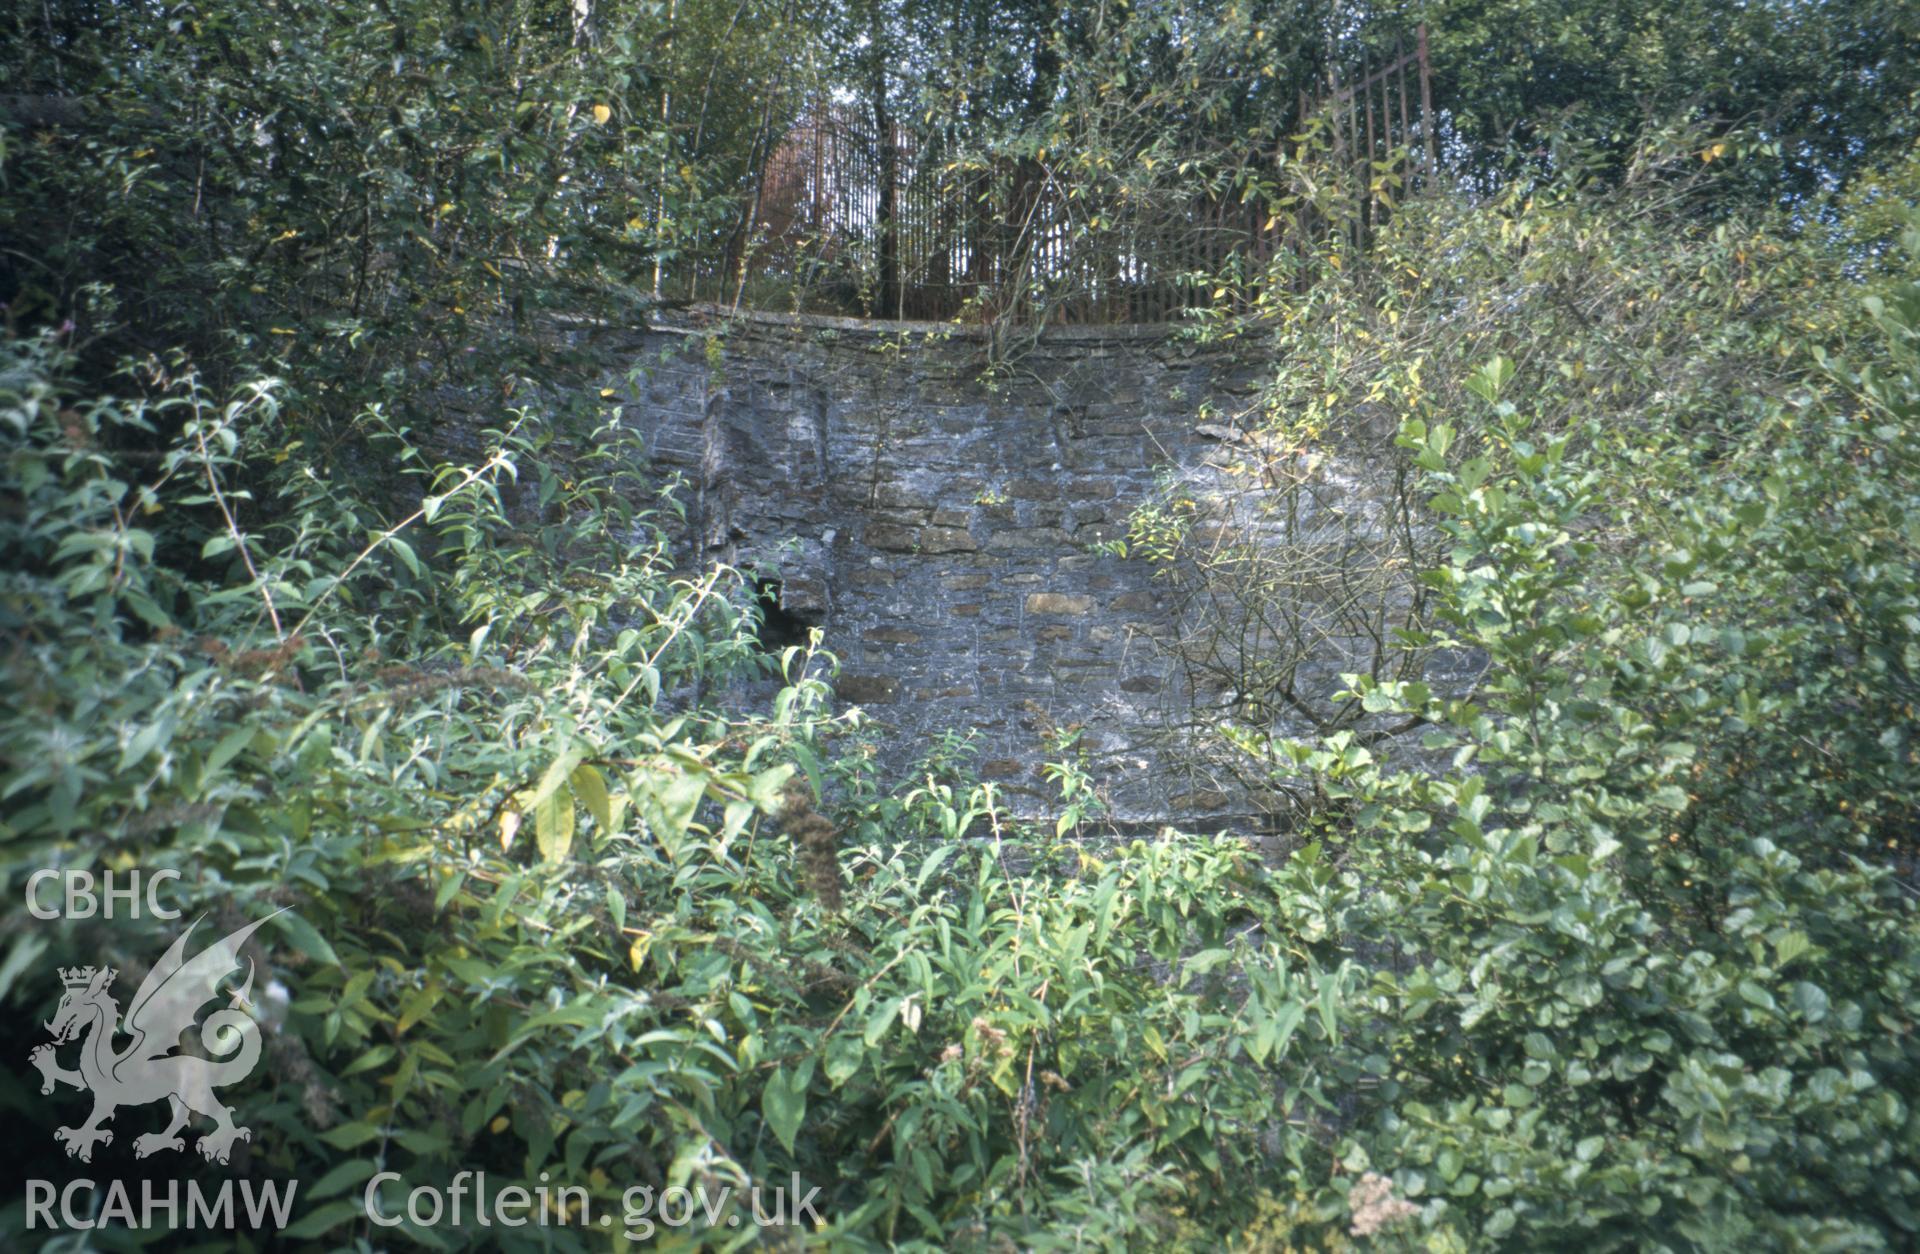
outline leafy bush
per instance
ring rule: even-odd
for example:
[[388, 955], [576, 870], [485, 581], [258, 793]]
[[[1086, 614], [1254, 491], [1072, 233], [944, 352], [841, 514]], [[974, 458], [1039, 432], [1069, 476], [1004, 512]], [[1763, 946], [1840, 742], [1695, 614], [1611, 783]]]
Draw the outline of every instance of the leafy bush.
[[[1221, 751], [1297, 798], [1298, 848], [1273, 866], [1229, 836], [1101, 843], [1068, 732], [1059, 741], [1057, 821], [1039, 832], [1009, 820], [948, 737], [908, 787], [875, 776], [856, 720], [830, 715], [820, 644], [765, 655], [735, 572], [682, 566], [667, 542], [676, 514], [616, 415], [569, 388], [584, 347], [552, 315], [635, 314], [655, 273], [739, 259], [743, 174], [770, 142], [810, 13], [776, 6], [105, 6], [77, 2], [1, 19], [8, 299], [1, 349], [0, 887], [16, 897], [34, 870], [179, 872], [167, 899], [214, 930], [283, 911], [249, 943], [268, 1062], [232, 1098], [253, 1133], [228, 1170], [302, 1183], [287, 1246], [585, 1248], [661, 1237], [631, 1189], [706, 1188], [687, 1242], [934, 1248], [1328, 1247], [1905, 1248], [1918, 1227], [1915, 683], [1920, 664], [1920, 310], [1912, 158], [1874, 61], [1836, 92], [1820, 59], [1768, 49], [1814, 136], [1677, 131], [1630, 157], [1604, 117], [1591, 147], [1550, 132], [1502, 179], [1492, 148], [1466, 153], [1485, 185], [1400, 204], [1363, 259], [1341, 242], [1280, 257], [1251, 309], [1195, 322], [1272, 356], [1256, 432], [1275, 456], [1330, 455], [1356, 420], [1397, 433], [1395, 541], [1352, 546], [1375, 664], [1304, 700], [1325, 734], [1297, 743], [1247, 707], [1219, 725]], [[1162, 219], [1226, 180], [1267, 193], [1244, 154], [1269, 150], [1340, 15], [1315, 12], [1268, 43], [1264, 17], [1178, 8], [1112, 15], [1128, 39], [1096, 51], [1074, 12], [1026, 14], [1027, 51], [982, 60], [993, 32], [935, 9], [833, 24], [833, 54], [889, 79], [875, 32], [956, 33], [942, 58], [1022, 157], [1075, 169]], [[56, 964], [145, 965], [180, 924], [28, 920], [16, 906], [0, 922], [0, 987], [18, 1056], [38, 1042]], [[564, 1193], [561, 1219], [528, 1229], [374, 1226], [362, 1196], [379, 1171], [445, 1190], [464, 1172]], [[1613, 67], [1603, 111], [1616, 118], [1642, 72], [1666, 95], [1768, 36], [1771, 7], [1725, 47]], [[1500, 130], [1517, 90], [1505, 53], [1454, 58], [1461, 80], [1489, 83], [1461, 127]], [[1806, 186], [1846, 178], [1846, 199], [1744, 218], [1784, 151]], [[12, 1079], [0, 1091], [21, 1143], [43, 1152], [68, 1108]], [[755, 1232], [749, 1187], [793, 1184], [784, 1230]], [[1148, 556], [1179, 563], [1186, 517], [1142, 515]], [[1282, 170], [1300, 201], [1340, 212], [1310, 154]], [[1435, 31], [1440, 50], [1490, 47], [1473, 14]], [[1309, 673], [1305, 651], [1243, 658], [1251, 675]], [[721, 701], [739, 678], [774, 679], [765, 710]], [[1873, 30], [1829, 13], [1851, 56], [1874, 52]], [[1561, 51], [1577, 65], [1626, 38], [1612, 28]], [[1437, 656], [1464, 660], [1470, 684], [1422, 675]], [[1281, 577], [1238, 590], [1277, 603], [1301, 591]], [[102, 1248], [168, 1238], [111, 1230]]]
[[211, 4], [162, 8], [67, 0], [0, 16], [0, 154], [8, 170], [0, 226], [10, 245], [0, 296], [13, 329], [76, 324], [90, 377], [98, 379], [124, 355], [186, 349], [221, 389], [270, 371], [309, 438], [350, 441], [358, 414], [379, 401], [418, 430], [437, 420], [465, 421], [477, 395], [510, 397], [530, 379], [545, 385], [570, 354], [548, 330], [550, 320], [602, 317], [631, 323], [667, 283], [716, 266], [738, 217], [748, 155], [792, 87], [788, 63], [813, 37], [776, 6], [687, 0], [674, 6], [389, 0], [371, 6]]
[[[1920, 679], [1920, 442], [1920, 284], [1890, 278], [1834, 323], [1861, 331], [1844, 357], [1804, 351], [1755, 396], [1656, 371], [1663, 417], [1614, 410], [1612, 390], [1569, 397], [1565, 357], [1590, 351], [1592, 331], [1516, 362], [1497, 355], [1463, 379], [1479, 410], [1406, 408], [1399, 440], [1426, 476], [1446, 556], [1427, 574], [1434, 626], [1406, 642], [1481, 658], [1480, 680], [1463, 692], [1349, 676], [1350, 697], [1383, 718], [1419, 717], [1422, 754], [1368, 752], [1351, 733], [1276, 747], [1320, 788], [1319, 835], [1340, 853], [1353, 893], [1342, 921], [1352, 944], [1383, 953], [1354, 1012], [1365, 1017], [1365, 1056], [1344, 1058], [1363, 1097], [1343, 1153], [1346, 1169], [1390, 1171], [1398, 1194], [1421, 1204], [1420, 1223], [1483, 1242], [1599, 1248], [1904, 1248], [1920, 1225], [1920, 1123], [1915, 1120], [1920, 937], [1912, 880], [1919, 773], [1912, 713]], [[1722, 326], [1687, 314], [1727, 290], [1712, 277], [1647, 314], [1653, 342], [1686, 329], [1697, 343], [1768, 334], [1768, 324]], [[1676, 231], [1659, 251], [1724, 247], [1732, 231], [1712, 226]], [[1523, 213], [1515, 232], [1536, 243], [1557, 231], [1555, 209], [1537, 230]], [[1384, 356], [1383, 370], [1415, 373], [1426, 363]], [[1910, 224], [1906, 247], [1920, 256], [1920, 224]], [[1488, 331], [1520, 331], [1495, 315]]]
[[[44, 866], [180, 871], [179, 904], [226, 924], [286, 904], [254, 955], [272, 1022], [268, 1066], [233, 1099], [255, 1131], [241, 1170], [305, 1181], [294, 1238], [385, 1240], [364, 1218], [360, 1191], [377, 1170], [442, 1188], [461, 1170], [587, 1190], [589, 1215], [622, 1215], [626, 1189], [733, 1185], [735, 1201], [710, 1222], [742, 1217], [750, 1184], [798, 1177], [839, 1240], [1143, 1241], [1248, 1211], [1271, 1154], [1314, 1158], [1315, 1085], [1275, 1082], [1294, 1042], [1331, 1042], [1346, 980], [1318, 962], [1324, 870], [1305, 858], [1275, 875], [1230, 838], [1178, 839], [1100, 853], [1012, 828], [988, 791], [929, 781], [904, 799], [856, 787], [860, 756], [836, 757], [820, 653], [755, 654], [727, 572], [673, 579], [618, 428], [511, 422], [477, 465], [431, 467], [395, 432], [382, 437], [424, 492], [416, 510], [375, 531], [352, 490], [291, 454], [271, 490], [298, 510], [253, 532], [233, 461], [273, 445], [280, 430], [271, 381], [216, 405], [193, 376], [148, 375], [149, 399], [79, 398], [65, 390], [61, 354], [44, 341], [11, 345], [2, 387], [9, 472], [7, 630], [24, 645], [7, 660], [6, 882]], [[5, 992], [38, 1023], [49, 963], [110, 958], [132, 967], [167, 943], [161, 925], [14, 919]], [[769, 716], [723, 715], [687, 703], [695, 683], [771, 665], [788, 676]], [[173, 418], [181, 433], [156, 466], [116, 457], [115, 432]], [[36, 1138], [50, 1136], [55, 1104], [16, 1089], [7, 1098]], [[527, 530], [506, 503], [520, 475], [546, 525]], [[825, 814], [795, 764], [819, 775], [841, 809]], [[586, 1244], [586, 1234], [535, 1230], [524, 1243]], [[421, 1229], [426, 1244], [473, 1238]]]

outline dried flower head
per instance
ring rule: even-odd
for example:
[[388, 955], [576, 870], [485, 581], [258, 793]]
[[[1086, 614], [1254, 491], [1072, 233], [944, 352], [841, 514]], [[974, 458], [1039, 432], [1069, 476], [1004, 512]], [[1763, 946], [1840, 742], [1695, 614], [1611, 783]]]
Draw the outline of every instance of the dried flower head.
[[784, 795], [782, 823], [795, 848], [796, 858], [804, 876], [815, 896], [827, 911], [837, 911], [843, 902], [838, 862], [838, 831], [833, 823], [815, 810], [804, 788], [795, 783], [789, 786]]
[[1349, 1232], [1356, 1237], [1371, 1236], [1416, 1214], [1419, 1208], [1409, 1201], [1394, 1197], [1392, 1180], [1373, 1172], [1367, 1172], [1349, 1189], [1348, 1200], [1354, 1218]]

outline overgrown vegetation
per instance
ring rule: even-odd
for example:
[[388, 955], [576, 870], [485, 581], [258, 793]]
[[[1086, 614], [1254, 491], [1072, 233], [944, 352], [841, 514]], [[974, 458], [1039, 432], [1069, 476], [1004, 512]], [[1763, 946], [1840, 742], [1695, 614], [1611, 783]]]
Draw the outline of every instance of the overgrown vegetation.
[[[89, 1172], [301, 1180], [293, 1226], [258, 1247], [605, 1248], [609, 1241], [943, 1248], [1907, 1248], [1920, 1228], [1920, 923], [1915, 914], [1920, 785], [1920, 220], [1907, 63], [1873, 41], [1873, 6], [1752, 6], [1691, 117], [1643, 129], [1627, 100], [1683, 108], [1694, 59], [1651, 54], [1604, 92], [1564, 87], [1612, 120], [1555, 125], [1479, 23], [1435, 6], [1466, 188], [1425, 187], [1354, 252], [1309, 143], [1260, 195], [1331, 222], [1306, 248], [1213, 277], [1234, 298], [1193, 330], [1271, 358], [1271, 386], [1239, 423], [1265, 470], [1316, 465], [1359, 425], [1376, 431], [1397, 534], [1347, 528], [1339, 622], [1320, 613], [1328, 571], [1197, 538], [1178, 497], [1144, 510], [1128, 545], [1190, 588], [1230, 581], [1239, 609], [1298, 629], [1241, 633], [1229, 659], [1245, 693], [1203, 719], [1216, 760], [1285, 798], [1295, 849], [1269, 862], [1232, 836], [1110, 843], [1062, 733], [1057, 824], [1019, 824], [938, 745], [915, 780], [876, 778], [857, 721], [830, 708], [831, 640], [769, 656], [755, 646], [751, 582], [673, 552], [676, 511], [551, 314], [641, 315], [657, 264], [734, 265], [750, 169], [805, 31], [822, 65], [867, 65], [895, 10], [835, 26], [802, 9], [417, 5], [371, 9], [46, 7], [6, 19], [5, 233], [8, 328], [0, 352], [4, 956], [0, 978], [16, 1060], [43, 1039], [59, 966], [112, 963], [127, 991], [186, 921], [31, 918], [21, 895], [38, 868], [181, 874], [165, 896], [210, 933], [287, 907], [249, 949], [267, 1062], [230, 1098], [253, 1133], [227, 1166], [118, 1159], [149, 1113], [127, 1110]], [[1172, 75], [1102, 94], [1118, 53], [1064, 68], [1092, 15], [1024, 9], [1024, 66], [989, 57], [979, 110], [1094, 165], [1140, 158], [1140, 135], [1091, 123], [1183, 92]], [[480, 1230], [407, 1221], [404, 1192], [469, 1173], [578, 1191], [547, 1226]], [[1225, 150], [1272, 122], [1251, 97], [1169, 122], [1166, 159]], [[17, 1061], [0, 1096], [45, 1175], [78, 1095], [44, 1098]], [[1225, 58], [1253, 17], [1143, 6], [1167, 56], [1190, 29]], [[965, 6], [906, 14], [965, 52], [1006, 15]], [[757, 1228], [749, 1191], [799, 1181], [815, 1212]], [[696, 1185], [713, 1204], [672, 1235], [645, 1206]], [[1786, 50], [1765, 16], [1831, 31], [1846, 54]], [[736, 679], [775, 676], [779, 695], [747, 714], [716, 699]], [[122, 1229], [89, 1237], [101, 1249], [185, 1243], [186, 1235]], [[1739, 129], [1712, 115], [1774, 93], [1784, 112]], [[1273, 17], [1304, 48], [1344, 9]], [[1046, 68], [1086, 88], [1021, 100]], [[1241, 501], [1254, 520], [1310, 474]], [[1325, 646], [1353, 673], [1311, 688]], [[0, 1219], [18, 1237], [27, 1215], [9, 1184]]]
[[[1419, 716], [1425, 757], [1388, 764], [1342, 735], [1282, 751], [1319, 789], [1318, 829], [1352, 874], [1354, 936], [1389, 948], [1363, 1003], [1385, 1030], [1373, 1041], [1379, 1081], [1347, 1165], [1382, 1164], [1448, 1202], [1467, 1238], [1670, 1248], [1900, 1246], [1914, 1227], [1914, 922], [1916, 563], [1914, 433], [1920, 220], [1862, 288], [1834, 281], [1844, 250], [1732, 220], [1679, 221], [1633, 188], [1599, 198], [1540, 189], [1502, 215], [1505, 283], [1468, 262], [1473, 287], [1511, 310], [1477, 318], [1456, 307], [1444, 337], [1401, 309], [1366, 380], [1402, 412], [1399, 441], [1423, 473], [1445, 558], [1423, 574], [1435, 616], [1407, 644], [1472, 652], [1483, 670], [1464, 692], [1355, 677], [1350, 698], [1385, 717]], [[1458, 350], [1485, 359], [1469, 372], [1456, 362], [1430, 390], [1418, 376]], [[1564, 301], [1570, 326], [1540, 307]]]

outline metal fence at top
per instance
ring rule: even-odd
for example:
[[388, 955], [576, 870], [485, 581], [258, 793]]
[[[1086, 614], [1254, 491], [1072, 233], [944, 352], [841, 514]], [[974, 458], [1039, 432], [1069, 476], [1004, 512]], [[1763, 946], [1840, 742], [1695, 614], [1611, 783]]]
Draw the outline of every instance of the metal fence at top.
[[1317, 99], [1303, 93], [1298, 106], [1304, 129], [1315, 132], [1337, 169], [1350, 170], [1349, 195], [1337, 228], [1308, 208], [1276, 214], [1257, 196], [1193, 195], [1147, 207], [1106, 197], [1098, 188], [1071, 185], [1054, 169], [1030, 158], [958, 158], [951, 130], [888, 125], [884, 138], [864, 106], [840, 101], [816, 101], [771, 149], [759, 173], [747, 239], [727, 269], [740, 276], [739, 289], [792, 288], [803, 303], [890, 318], [1124, 323], [1165, 321], [1214, 296], [1199, 280], [1239, 261], [1247, 274], [1261, 273], [1278, 250], [1300, 247], [1314, 231], [1343, 230], [1362, 248], [1394, 202], [1380, 172], [1395, 168], [1402, 179], [1423, 177], [1434, 168], [1436, 142], [1426, 30], [1422, 25], [1410, 45], [1398, 44], [1376, 65], [1362, 58], [1346, 78], [1334, 72]]

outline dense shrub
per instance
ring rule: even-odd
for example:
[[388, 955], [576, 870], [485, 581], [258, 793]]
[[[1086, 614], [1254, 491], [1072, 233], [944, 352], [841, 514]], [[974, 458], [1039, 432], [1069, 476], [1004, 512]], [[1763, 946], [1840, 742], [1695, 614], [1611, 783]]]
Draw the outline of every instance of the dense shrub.
[[[1479, 1243], [1628, 1248], [1903, 1248], [1920, 1225], [1920, 1125], [1915, 1119], [1920, 943], [1913, 879], [1919, 774], [1913, 709], [1920, 677], [1920, 443], [1920, 288], [1910, 278], [1920, 224], [1908, 224], [1905, 256], [1852, 294], [1831, 270], [1842, 256], [1818, 242], [1666, 218], [1659, 233], [1609, 235], [1609, 201], [1517, 206], [1496, 237], [1527, 243], [1493, 298], [1513, 292], [1511, 311], [1395, 319], [1366, 384], [1403, 404], [1400, 442], [1426, 477], [1444, 559], [1428, 572], [1430, 622], [1402, 643], [1480, 658], [1480, 678], [1464, 691], [1351, 676], [1349, 697], [1386, 720], [1420, 719], [1423, 754], [1368, 752], [1352, 733], [1277, 747], [1318, 789], [1317, 832], [1346, 866], [1354, 896], [1343, 922], [1355, 944], [1386, 949], [1360, 1000], [1365, 1056], [1347, 1058], [1363, 1099], [1342, 1162], [1387, 1173], [1428, 1223]], [[1521, 358], [1491, 355], [1444, 405], [1411, 385], [1462, 342], [1486, 352], [1508, 338]], [[1621, 286], [1545, 343], [1527, 313], [1591, 289], [1596, 270]], [[1680, 290], [1647, 281], [1683, 258], [1700, 267]], [[1844, 357], [1793, 332], [1848, 333]], [[1740, 268], [1753, 255], [1779, 258], [1787, 280]], [[1227, 730], [1262, 749], [1257, 730]]]
[[[1232, 839], [1180, 839], [1093, 854], [1010, 826], [987, 794], [929, 781], [907, 797], [872, 795], [858, 755], [836, 760], [819, 654], [757, 655], [723, 569], [693, 581], [670, 578], [615, 428], [532, 436], [526, 414], [493, 436], [480, 465], [427, 467], [396, 433], [389, 446], [424, 491], [418, 510], [370, 541], [353, 493], [290, 457], [274, 490], [300, 509], [254, 533], [229, 474], [235, 454], [272, 444], [277, 427], [271, 382], [216, 406], [192, 377], [155, 378], [148, 401], [72, 396], [51, 343], [12, 344], [2, 386], [9, 479], [7, 609], [6, 882], [44, 866], [180, 871], [179, 905], [229, 923], [291, 905], [261, 937], [257, 985], [277, 988], [268, 1066], [234, 1099], [255, 1131], [241, 1170], [306, 1182], [295, 1237], [372, 1236], [360, 1190], [377, 1169], [443, 1188], [459, 1170], [588, 1189], [592, 1215], [619, 1215], [629, 1187], [736, 1186], [716, 1225], [743, 1215], [749, 1186], [799, 1175], [840, 1238], [1146, 1240], [1198, 1206], [1220, 1219], [1246, 1211], [1275, 1148], [1314, 1153], [1285, 1123], [1313, 1090], [1275, 1088], [1291, 1040], [1330, 1040], [1345, 980], [1282, 938], [1326, 931], [1309, 860], [1275, 878]], [[6, 992], [38, 1023], [52, 963], [116, 961], [136, 970], [167, 944], [166, 925], [32, 922], [13, 912]], [[772, 665], [790, 679], [767, 716], [728, 717], [684, 705], [694, 681]], [[114, 429], [176, 409], [182, 434], [159, 465], [129, 467], [109, 450]], [[523, 473], [549, 522], [527, 531], [502, 509], [502, 488]], [[38, 1142], [63, 1112], [19, 1088], [8, 1098]], [[796, 762], [860, 812], [823, 815]], [[527, 1244], [587, 1240], [533, 1229]]]
[[[1353, 251], [1339, 240], [1279, 257], [1266, 284], [1231, 266], [1195, 335], [1235, 340], [1273, 363], [1250, 433], [1278, 459], [1332, 458], [1352, 422], [1395, 433], [1399, 538], [1356, 546], [1373, 665], [1303, 698], [1321, 734], [1296, 741], [1253, 704], [1220, 718], [1212, 750], [1293, 799], [1294, 852], [1269, 865], [1233, 836], [1110, 842], [1062, 730], [1056, 819], [1034, 830], [968, 779], [957, 735], [908, 782], [876, 777], [858, 718], [830, 713], [822, 645], [763, 653], [739, 577], [670, 551], [677, 505], [593, 383], [576, 313], [640, 316], [655, 269], [738, 257], [742, 173], [768, 141], [820, 16], [791, 5], [98, 6], [78, 0], [0, 19], [7, 298], [0, 358], [0, 889], [0, 989], [14, 1058], [43, 1041], [58, 965], [111, 962], [130, 986], [183, 924], [27, 917], [20, 893], [34, 870], [179, 872], [165, 898], [210, 932], [277, 913], [247, 949], [269, 1059], [231, 1098], [252, 1133], [225, 1168], [123, 1157], [147, 1112], [128, 1111], [92, 1171], [301, 1180], [288, 1247], [592, 1248], [657, 1238], [628, 1189], [706, 1188], [687, 1241], [947, 1248], [1907, 1248], [1917, 1229], [1916, 669], [1920, 669], [1920, 295], [1913, 163], [1868, 30], [1841, 13], [1853, 123], [1820, 105], [1826, 69], [1782, 50], [1768, 64], [1821, 134], [1666, 133], [1631, 156], [1615, 124], [1590, 148], [1540, 126], [1517, 167], [1477, 149], [1473, 195], [1429, 184]], [[1026, 89], [1095, 27], [1028, 11], [1031, 48], [985, 66], [1009, 137], [1175, 215], [1211, 167], [1269, 147], [1306, 76], [1274, 95], [1264, 18], [1175, 7], [1113, 18], [1140, 37], [1067, 68], [1053, 97]], [[515, 1230], [372, 1225], [362, 1192], [379, 1171], [444, 1190], [463, 1172], [577, 1192], [556, 1224]], [[79, 1097], [43, 1098], [13, 1065], [0, 1096], [36, 1173], [67, 1169], [51, 1137]], [[1202, 586], [1235, 572], [1187, 567], [1190, 517], [1158, 502], [1128, 544]], [[1248, 194], [1342, 213], [1310, 151]], [[820, 1190], [782, 1229], [753, 1231], [751, 1185]], [[1492, 54], [1455, 63], [1494, 85], [1463, 125], [1504, 126], [1512, 79]], [[1805, 188], [1846, 176], [1846, 197], [1766, 210], [1784, 156]], [[871, 68], [884, 46], [846, 20], [834, 52]], [[1316, 48], [1341, 15], [1314, 8], [1287, 38]], [[1693, 72], [1648, 48], [1665, 99]], [[1282, 578], [1236, 590], [1279, 604], [1303, 591]], [[104, 1249], [172, 1238], [117, 1230], [87, 1238]], [[1485, 51], [1474, 16], [1437, 35]], [[1190, 108], [1156, 150], [1160, 103]], [[1633, 65], [1602, 103], [1626, 109]]]

